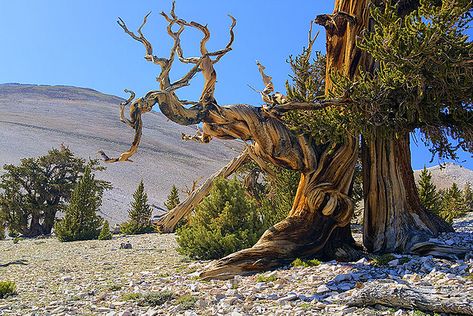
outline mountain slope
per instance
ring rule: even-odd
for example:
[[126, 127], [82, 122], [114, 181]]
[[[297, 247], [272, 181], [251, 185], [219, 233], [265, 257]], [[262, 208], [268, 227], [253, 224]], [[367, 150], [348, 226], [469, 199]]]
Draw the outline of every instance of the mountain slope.
[[[469, 169], [453, 163], [446, 163], [442, 166], [439, 165], [427, 168], [427, 170], [431, 172], [432, 176], [432, 182], [437, 186], [437, 190], [450, 188], [453, 183], [456, 183], [461, 190], [468, 182], [473, 185], [473, 170]], [[414, 174], [416, 181], [418, 181], [422, 170], [416, 170]]]
[[[0, 90], [0, 164], [18, 164], [21, 158], [43, 155], [50, 149], [64, 143], [77, 155], [86, 158], [99, 158], [97, 151], [101, 149], [110, 156], [115, 156], [129, 148], [133, 138], [133, 130], [118, 120], [118, 105], [123, 99], [110, 95], [106, 95], [91, 89], [63, 86], [53, 86], [10, 84], [1, 84]], [[102, 209], [102, 215], [113, 223], [125, 221], [131, 197], [140, 180], [143, 179], [151, 203], [164, 208], [163, 203], [173, 183], [182, 188], [200, 177], [205, 177], [216, 171], [239, 153], [242, 147], [240, 142], [214, 140], [207, 144], [180, 141], [181, 132], [192, 134], [196, 131], [191, 127], [184, 127], [169, 121], [161, 113], [146, 113], [143, 117], [144, 126], [142, 142], [138, 151], [133, 158], [134, 162], [106, 164], [107, 171], [98, 173], [98, 177], [112, 182], [114, 189], [105, 193]]]

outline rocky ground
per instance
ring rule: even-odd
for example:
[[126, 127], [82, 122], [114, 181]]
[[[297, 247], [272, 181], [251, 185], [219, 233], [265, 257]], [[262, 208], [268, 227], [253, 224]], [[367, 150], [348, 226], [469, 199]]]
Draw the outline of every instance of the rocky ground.
[[[394, 255], [348, 263], [327, 262], [308, 267], [287, 267], [274, 271], [247, 277], [237, 277], [228, 281], [202, 281], [197, 275], [209, 262], [189, 261], [177, 253], [174, 235], [149, 234], [140, 236], [117, 237], [109, 241], [90, 241], [61, 243], [54, 239], [22, 240], [15, 244], [12, 240], [0, 241], [0, 280], [11, 280], [17, 283], [17, 295], [0, 300], [0, 315], [210, 315], [321, 315], [325, 314], [342, 315], [421, 315], [420, 311], [385, 307], [378, 305], [360, 308], [346, 305], [347, 300], [368, 286], [393, 288], [401, 286], [432, 294], [439, 293], [448, 293], [449, 300], [469, 304], [473, 295], [473, 259], [470, 254], [465, 260], [451, 261], [429, 257], [403, 256]], [[473, 248], [473, 214], [455, 223], [458, 232], [439, 236], [438, 241], [445, 244]], [[120, 244], [130, 242], [133, 249], [121, 249]]]

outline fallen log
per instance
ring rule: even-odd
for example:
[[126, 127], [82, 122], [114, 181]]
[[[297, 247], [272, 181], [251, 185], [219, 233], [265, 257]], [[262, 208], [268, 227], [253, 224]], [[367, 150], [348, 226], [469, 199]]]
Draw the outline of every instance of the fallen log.
[[413, 309], [419, 310], [427, 312], [457, 314], [473, 315], [473, 298], [460, 291], [453, 291], [451, 287], [438, 288], [427, 286], [419, 286], [408, 284], [403, 284], [394, 282], [388, 282], [374, 281], [364, 285], [362, 288], [350, 290], [336, 300], [336, 302], [352, 306], [363, 307], [376, 305], [378, 304], [394, 308]]

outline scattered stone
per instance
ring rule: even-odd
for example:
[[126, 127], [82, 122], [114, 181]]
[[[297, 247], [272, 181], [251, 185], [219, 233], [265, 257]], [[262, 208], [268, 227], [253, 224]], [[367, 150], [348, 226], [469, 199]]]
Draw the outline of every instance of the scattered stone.
[[120, 249], [132, 249], [132, 244], [129, 242], [124, 242], [126, 243], [121, 243], [120, 245]]

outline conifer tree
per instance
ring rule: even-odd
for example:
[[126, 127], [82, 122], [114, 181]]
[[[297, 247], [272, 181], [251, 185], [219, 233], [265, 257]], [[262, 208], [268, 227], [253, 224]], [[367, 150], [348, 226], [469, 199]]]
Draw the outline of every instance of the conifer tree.
[[102, 219], [97, 215], [102, 199], [103, 189], [96, 182], [89, 166], [85, 170], [83, 175], [74, 189], [69, 206], [65, 210], [64, 218], [56, 223], [54, 227], [56, 235], [60, 241], [66, 241], [85, 240], [96, 239], [99, 235], [102, 224]]
[[461, 191], [456, 183], [453, 183], [451, 187], [444, 193], [442, 201], [441, 208], [439, 215], [448, 222], [451, 223], [453, 222], [453, 219], [457, 218], [465, 214], [467, 210], [466, 204], [464, 202], [463, 196]]
[[138, 185], [137, 189], [133, 195], [133, 202], [131, 203], [131, 207], [128, 212], [129, 216], [129, 220], [121, 225], [121, 232], [127, 234], [140, 234], [152, 232], [154, 231], [154, 229], [151, 222], [152, 210], [148, 203], [148, 199], [147, 194], [144, 189], [144, 184], [142, 180]]
[[175, 185], [173, 185], [165, 203], [164, 203], [168, 210], [170, 210], [177, 206], [179, 204], [180, 204], [179, 196], [177, 188]]
[[109, 223], [107, 220], [105, 220], [99, 235], [98, 239], [101, 240], [111, 240], [112, 238], [112, 234], [110, 230]]
[[429, 210], [433, 211], [434, 213], [438, 214], [440, 210], [440, 204], [441, 200], [436, 188], [432, 181], [432, 175], [430, 171], [429, 172], [425, 166], [421, 172], [418, 184], [418, 188], [419, 196], [421, 202], [423, 206]]
[[473, 190], [471, 184], [468, 182], [467, 182], [463, 190], [463, 197], [465, 205], [466, 205], [467, 211], [473, 211]]

